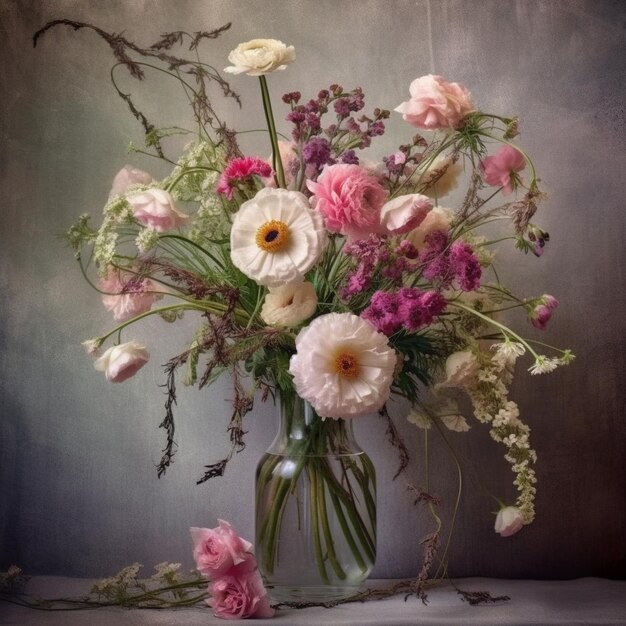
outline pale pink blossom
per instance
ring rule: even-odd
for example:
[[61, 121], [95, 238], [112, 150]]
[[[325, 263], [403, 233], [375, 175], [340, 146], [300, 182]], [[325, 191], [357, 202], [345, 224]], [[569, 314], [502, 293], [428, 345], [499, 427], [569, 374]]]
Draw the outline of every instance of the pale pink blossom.
[[101, 357], [99, 357], [94, 363], [95, 370], [104, 371], [107, 381], [117, 383], [122, 382], [133, 376], [149, 361], [149, 354], [145, 347], [135, 341], [131, 341], [108, 348]]
[[152, 176], [146, 172], [129, 165], [125, 165], [116, 175], [114, 178], [109, 196], [120, 195], [126, 192], [128, 188], [134, 185], [148, 185], [153, 182]]
[[397, 197], [385, 203], [381, 209], [380, 220], [381, 224], [389, 234], [394, 235], [403, 234], [408, 232], [419, 226], [424, 220], [433, 207], [432, 200], [425, 195], [417, 194], [410, 194]]
[[380, 212], [388, 194], [376, 178], [368, 174], [359, 165], [349, 164], [336, 164], [325, 167], [317, 181], [307, 181], [307, 186], [313, 194], [311, 201], [314, 207], [323, 215], [326, 227], [330, 232], [338, 232], [347, 236], [349, 240], [365, 238], [370, 234], [384, 232], [380, 220]]
[[397, 357], [386, 336], [378, 331], [370, 322], [351, 313], [329, 313], [316, 318], [298, 334], [295, 341], [296, 353], [291, 357], [289, 370], [293, 377], [294, 385], [299, 396], [309, 401], [320, 417], [345, 418], [357, 417], [379, 410], [389, 398]]
[[438, 384], [437, 387], [445, 387], [466, 388], [470, 387], [476, 382], [478, 372], [480, 368], [478, 361], [474, 353], [468, 350], [458, 351], [453, 353], [447, 358], [445, 366], [445, 380]]
[[213, 529], [191, 527], [190, 530], [194, 546], [193, 553], [198, 571], [212, 579], [227, 573], [234, 567], [245, 562], [252, 548], [252, 544], [239, 536], [227, 521], [218, 519], [219, 526]]
[[520, 151], [509, 145], [503, 145], [494, 156], [486, 156], [480, 163], [485, 182], [489, 185], [494, 186], [499, 186], [503, 188], [503, 193], [508, 194], [512, 193], [515, 181], [515, 174], [525, 168], [526, 162], [524, 157]]
[[520, 509], [514, 506], [507, 506], [502, 508], [501, 508], [497, 514], [494, 530], [503, 537], [508, 537], [518, 532], [524, 525], [524, 519]]
[[470, 92], [460, 84], [447, 82], [441, 76], [429, 74], [416, 79], [410, 85], [410, 99], [397, 107], [395, 111], [402, 113], [404, 119], [412, 125], [425, 130], [432, 130], [457, 128], [465, 116], [474, 110]]
[[115, 320], [119, 322], [125, 321], [149, 310], [157, 299], [162, 297], [159, 287], [150, 279], [141, 277], [129, 272], [122, 272], [111, 267], [106, 276], [99, 279], [99, 288], [103, 291], [102, 302], [105, 308], [112, 313]]
[[188, 215], [177, 209], [175, 202], [170, 193], [164, 190], [155, 188], [151, 188], [143, 192], [131, 196], [127, 199], [132, 208], [134, 216], [140, 224], [160, 232], [168, 231], [179, 227], [187, 223], [190, 219]]
[[226, 575], [216, 580], [209, 585], [209, 591], [212, 597], [206, 603], [212, 608], [215, 616], [224, 619], [266, 618], [274, 616], [274, 610], [271, 606], [258, 569], [234, 575]]

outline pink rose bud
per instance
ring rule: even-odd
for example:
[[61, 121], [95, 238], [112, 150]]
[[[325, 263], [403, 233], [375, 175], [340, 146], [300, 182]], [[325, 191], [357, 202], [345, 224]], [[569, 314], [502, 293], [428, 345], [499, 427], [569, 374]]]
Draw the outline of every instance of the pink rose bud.
[[140, 184], [147, 185], [153, 182], [152, 176], [146, 172], [135, 168], [130, 165], [125, 165], [116, 175], [114, 178], [109, 196], [120, 195], [126, 192], [129, 187]]
[[419, 194], [410, 194], [396, 197], [384, 204], [381, 210], [381, 224], [389, 234], [394, 235], [407, 233], [420, 225], [433, 207], [432, 200], [426, 196]]
[[410, 100], [399, 105], [394, 111], [402, 113], [404, 120], [415, 127], [427, 130], [442, 130], [458, 127], [465, 116], [474, 110], [470, 92], [460, 84], [447, 82], [441, 76], [433, 75], [428, 75], [415, 79], [410, 86]]
[[548, 294], [544, 294], [537, 302], [533, 309], [529, 313], [529, 318], [532, 325], [539, 329], [544, 330], [552, 316], [553, 312], [559, 305], [559, 301], [554, 297]]
[[190, 530], [194, 546], [193, 552], [197, 569], [202, 573], [210, 578], [214, 578], [227, 573], [234, 567], [248, 561], [252, 544], [239, 536], [232, 528], [230, 524], [223, 520], [218, 520], [219, 526], [213, 529], [201, 528], [191, 528]]
[[149, 359], [149, 354], [145, 347], [134, 341], [124, 343], [108, 348], [103, 355], [94, 362], [95, 369], [99, 371], [104, 371], [107, 381], [117, 383], [122, 382], [133, 376], [138, 370], [142, 368]]
[[497, 515], [495, 523], [495, 532], [499, 534], [503, 537], [508, 537], [518, 532], [524, 525], [523, 517], [521, 511], [516, 506], [507, 506], [500, 509]]
[[505, 194], [509, 194], [513, 191], [515, 179], [514, 174], [524, 169], [526, 164], [525, 158], [520, 151], [508, 145], [503, 145], [494, 156], [488, 156], [483, 159], [480, 164], [482, 169], [485, 182], [489, 185], [502, 187]]
[[130, 196], [128, 201], [133, 210], [134, 216], [140, 224], [160, 232], [168, 231], [179, 227], [185, 224], [189, 220], [189, 216], [176, 208], [174, 200], [168, 192], [160, 189], [153, 188], [141, 193]]

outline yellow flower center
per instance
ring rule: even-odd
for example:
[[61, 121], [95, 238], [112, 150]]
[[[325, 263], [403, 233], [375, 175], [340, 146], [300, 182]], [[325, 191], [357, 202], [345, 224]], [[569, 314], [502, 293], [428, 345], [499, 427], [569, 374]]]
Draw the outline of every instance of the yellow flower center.
[[276, 220], [272, 220], [262, 225], [257, 231], [256, 236], [256, 243], [258, 247], [267, 252], [273, 253], [281, 251], [288, 245], [290, 237], [290, 231], [288, 226], [284, 222]]
[[357, 359], [353, 354], [346, 352], [342, 352], [337, 355], [334, 361], [335, 372], [345, 378], [351, 379], [357, 377], [361, 371]]

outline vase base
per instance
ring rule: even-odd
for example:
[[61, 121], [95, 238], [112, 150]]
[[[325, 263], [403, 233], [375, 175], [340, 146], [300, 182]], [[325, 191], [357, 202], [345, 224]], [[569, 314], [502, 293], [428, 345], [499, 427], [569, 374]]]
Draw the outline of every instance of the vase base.
[[272, 601], [279, 603], [331, 603], [348, 598], [359, 593], [363, 589], [361, 585], [347, 586], [317, 585], [318, 586], [306, 585], [266, 585], [266, 588]]

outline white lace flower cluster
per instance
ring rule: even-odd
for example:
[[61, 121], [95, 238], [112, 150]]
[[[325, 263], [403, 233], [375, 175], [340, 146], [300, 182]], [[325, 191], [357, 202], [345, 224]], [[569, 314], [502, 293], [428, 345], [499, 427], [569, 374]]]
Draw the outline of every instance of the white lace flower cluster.
[[494, 441], [504, 444], [508, 448], [505, 457], [516, 476], [513, 482], [519, 492], [517, 503], [525, 524], [531, 523], [535, 515], [534, 505], [536, 476], [532, 466], [536, 461], [536, 453], [530, 446], [530, 428], [519, 419], [519, 410], [517, 404], [509, 399], [507, 385], [511, 382], [514, 363], [524, 352], [523, 345], [509, 341], [504, 343], [495, 345], [495, 354], [482, 353], [479, 357], [481, 367], [477, 375], [477, 382], [467, 389], [473, 405], [475, 417], [480, 421], [491, 425], [490, 435]]

